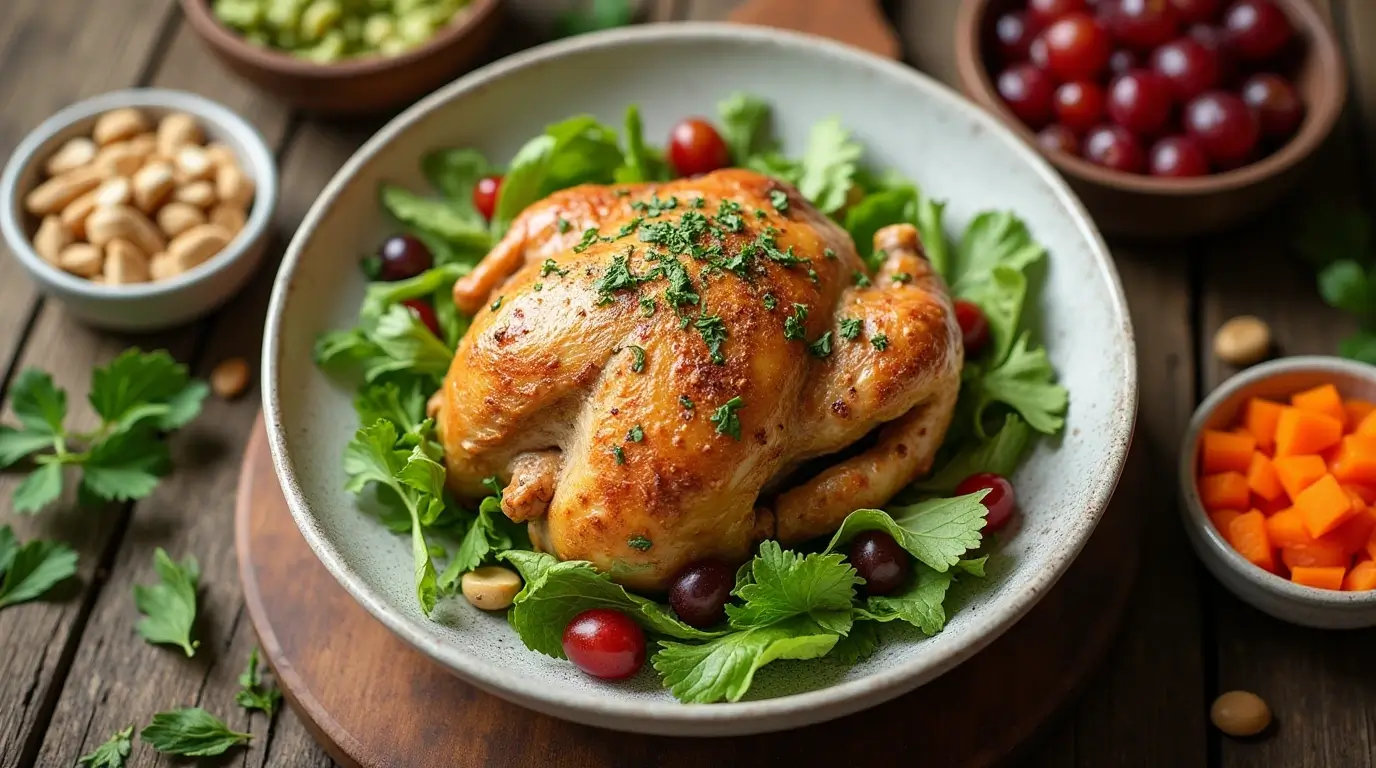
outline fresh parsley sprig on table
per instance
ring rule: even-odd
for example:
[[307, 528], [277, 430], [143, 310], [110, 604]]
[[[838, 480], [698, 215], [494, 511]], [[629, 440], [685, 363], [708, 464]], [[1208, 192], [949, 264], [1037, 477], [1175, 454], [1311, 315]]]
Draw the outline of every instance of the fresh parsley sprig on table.
[[192, 638], [197, 609], [197, 594], [200, 572], [196, 558], [189, 556], [180, 563], [174, 561], [160, 546], [154, 552], [154, 568], [160, 582], [152, 585], [134, 585], [133, 590], [135, 605], [143, 617], [136, 625], [136, 631], [150, 643], [176, 645], [183, 649], [188, 657], [193, 657], [200, 643]]
[[77, 764], [89, 768], [123, 768], [132, 750], [132, 743], [133, 725], [115, 733], [105, 742], [89, 753], [78, 758]]
[[36, 599], [58, 584], [76, 573], [79, 556], [71, 548], [59, 542], [37, 539], [19, 545], [11, 526], [0, 526], [0, 609], [15, 604]]
[[237, 678], [241, 688], [236, 694], [235, 701], [246, 710], [258, 710], [263, 712], [270, 718], [281, 702], [282, 693], [277, 687], [262, 683], [259, 668], [259, 649], [255, 647], [251, 650], [245, 671]]
[[136, 348], [125, 351], [109, 364], [94, 370], [88, 400], [102, 423], [90, 432], [73, 432], [64, 425], [69, 411], [66, 392], [56, 387], [50, 375], [34, 368], [22, 371], [11, 388], [11, 404], [20, 426], [0, 425], [0, 468], [10, 467], [27, 458], [35, 467], [14, 491], [13, 504], [17, 512], [37, 512], [61, 496], [66, 466], [80, 468], [79, 499], [85, 504], [139, 499], [148, 495], [171, 464], [163, 433], [182, 427], [197, 416], [208, 390], [204, 382], [191, 380], [186, 369], [163, 350], [145, 354]]
[[253, 738], [252, 734], [233, 731], [223, 721], [200, 707], [176, 709], [155, 714], [150, 724], [140, 732], [140, 739], [162, 753], [171, 755], [193, 757], [209, 757], [221, 755], [233, 747], [247, 744]]

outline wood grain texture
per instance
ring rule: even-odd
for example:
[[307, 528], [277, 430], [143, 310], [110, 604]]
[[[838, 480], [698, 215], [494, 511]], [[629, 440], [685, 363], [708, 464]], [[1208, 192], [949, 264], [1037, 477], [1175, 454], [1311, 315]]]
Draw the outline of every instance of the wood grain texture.
[[810, 0], [804, 3], [793, 0], [746, 0], [732, 10], [728, 17], [731, 22], [774, 27], [823, 36], [858, 47], [887, 58], [896, 59], [901, 57], [901, 46], [897, 33], [884, 15], [877, 0]]

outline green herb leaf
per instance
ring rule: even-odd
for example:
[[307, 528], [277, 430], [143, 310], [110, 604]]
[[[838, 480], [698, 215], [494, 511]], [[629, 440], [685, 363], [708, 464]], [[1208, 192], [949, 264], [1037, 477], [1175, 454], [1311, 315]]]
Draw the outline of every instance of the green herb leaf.
[[725, 359], [722, 348], [728, 336], [727, 328], [720, 316], [712, 315], [703, 315], [697, 319], [694, 325], [699, 332], [708, 349], [711, 361], [717, 365], [725, 365]]
[[869, 658], [877, 650], [879, 643], [879, 625], [872, 621], [861, 621], [857, 620], [853, 624], [850, 631], [846, 636], [839, 638], [836, 644], [827, 656], [844, 664], [853, 665]]
[[744, 407], [744, 403], [741, 397], [737, 396], [732, 398], [714, 410], [709, 419], [716, 427], [716, 433], [729, 436], [738, 441], [741, 439], [741, 427], [737, 411]]
[[868, 195], [846, 210], [845, 227], [850, 234], [857, 250], [871, 267], [877, 269], [879, 265], [874, 257], [874, 236], [880, 229], [893, 224], [915, 221], [918, 201], [917, 190], [910, 185], [899, 188], [881, 191]]
[[481, 153], [473, 149], [440, 149], [426, 154], [421, 161], [422, 170], [431, 184], [444, 195], [445, 201], [454, 212], [473, 228], [487, 230], [486, 221], [473, 205], [473, 190], [481, 179], [496, 172]]
[[176, 645], [182, 648], [188, 657], [192, 657], [200, 643], [191, 638], [197, 610], [197, 591], [200, 572], [196, 559], [190, 555], [181, 563], [174, 562], [160, 546], [154, 552], [154, 567], [160, 582], [152, 585], [135, 585], [133, 589], [136, 608], [144, 617], [136, 625], [137, 632], [150, 643]]
[[1360, 331], [1341, 342], [1339, 352], [1344, 357], [1371, 364], [1376, 365], [1376, 334], [1370, 332]]
[[863, 328], [863, 324], [861, 320], [857, 318], [842, 318], [839, 322], [839, 331], [838, 335], [845, 340], [854, 340], [859, 336]]
[[245, 745], [253, 738], [251, 734], [232, 731], [223, 721], [198, 707], [172, 710], [155, 714], [150, 724], [140, 732], [140, 738], [159, 752], [172, 755], [198, 757], [219, 755], [236, 746]]
[[832, 351], [832, 331], [827, 331], [815, 341], [809, 345], [809, 352], [815, 357], [820, 359], [828, 357]]
[[824, 628], [807, 616], [798, 616], [779, 623], [728, 634], [705, 643], [693, 645], [661, 641], [662, 650], [653, 657], [652, 664], [660, 672], [664, 684], [680, 700], [686, 703], [709, 703], [719, 701], [739, 701], [749, 689], [758, 670], [773, 661], [780, 659], [811, 659], [825, 656], [837, 643], [839, 635]]
[[915, 567], [912, 581], [904, 590], [890, 595], [869, 597], [867, 605], [867, 617], [882, 622], [900, 619], [917, 627], [928, 636], [934, 635], [944, 628], [946, 617], [943, 605], [946, 593], [953, 580], [954, 570], [939, 572], [919, 562]]
[[238, 678], [240, 689], [236, 694], [235, 701], [246, 710], [258, 710], [263, 712], [270, 718], [282, 699], [282, 692], [274, 686], [264, 685], [261, 681], [259, 670], [259, 649], [255, 646], [250, 653], [246, 669]]
[[7, 426], [0, 426], [0, 470], [11, 466], [30, 454], [37, 451], [53, 447], [55, 443], [54, 436], [45, 433], [24, 431]]
[[382, 206], [399, 221], [408, 226], [442, 240], [468, 253], [479, 254], [490, 250], [494, 240], [480, 218], [472, 218], [448, 201], [419, 196], [397, 185], [384, 184], [381, 188], [380, 195]]
[[[107, 365], [93, 371], [89, 400], [94, 410], [108, 424], [114, 424], [121, 429], [128, 429], [148, 418], [157, 429], [169, 430], [181, 427], [199, 412], [200, 404], [207, 391], [203, 383], [191, 381], [186, 367], [178, 363], [165, 351], [144, 353], [136, 347], [122, 353]], [[178, 401], [178, 407], [174, 409], [168, 404]]]
[[668, 181], [672, 176], [667, 164], [662, 156], [644, 143], [642, 122], [639, 110], [635, 104], [627, 107], [624, 123], [625, 153], [625, 164], [614, 171], [614, 178], [617, 183], [636, 183], [654, 181]]
[[62, 464], [55, 462], [42, 464], [32, 472], [15, 488], [12, 499], [13, 509], [19, 513], [36, 513], [61, 496], [63, 485], [63, 475]]
[[806, 320], [810, 310], [805, 304], [796, 303], [792, 304], [793, 313], [785, 319], [784, 330], [784, 336], [786, 340], [803, 340], [806, 336]]
[[882, 333], [871, 335], [870, 340], [871, 346], [876, 350], [881, 352], [886, 350], [889, 344], [889, 340], [886, 334]]
[[857, 510], [846, 517], [825, 551], [830, 553], [862, 531], [881, 530], [889, 534], [919, 561], [942, 573], [957, 563], [966, 552], [979, 546], [987, 512], [981, 501], [988, 491], [982, 490], [965, 496], [930, 500], [906, 507], [894, 507], [893, 515], [878, 509]]
[[119, 432], [92, 446], [82, 466], [82, 489], [96, 498], [109, 501], [126, 501], [144, 498], [154, 490], [160, 477], [169, 470], [170, 460], [167, 444], [155, 435], [143, 430]]
[[834, 213], [845, 205], [857, 166], [857, 162], [863, 153], [863, 147], [850, 139], [850, 134], [837, 119], [830, 119], [813, 125], [801, 164], [801, 175], [798, 181], [798, 190], [823, 212], [829, 214]]
[[944, 210], [946, 205], [945, 201], [937, 201], [925, 196], [919, 196], [914, 224], [918, 230], [926, 255], [936, 272], [944, 277], [949, 276], [951, 271], [950, 249], [943, 222]]
[[720, 132], [729, 149], [735, 166], [744, 166], [750, 157], [771, 148], [773, 144], [771, 125], [771, 109], [768, 103], [758, 97], [741, 92], [732, 94], [718, 104]]
[[0, 608], [36, 599], [58, 584], [77, 573], [78, 554], [69, 547], [59, 542], [36, 539], [19, 546], [11, 525], [0, 526], [0, 572], [4, 572], [0, 584]]
[[21, 372], [11, 388], [11, 404], [16, 416], [28, 431], [40, 435], [52, 436], [66, 434], [63, 425], [67, 412], [66, 393], [55, 386], [49, 374], [38, 369], [28, 368]]
[[492, 235], [497, 238], [504, 235], [512, 220], [529, 205], [555, 191], [584, 183], [614, 183], [616, 170], [626, 164], [615, 131], [587, 115], [580, 115], [547, 127], [545, 133], [527, 142], [512, 160], [499, 192], [497, 207], [492, 223]]
[[1028, 335], [1026, 331], [1013, 345], [1006, 360], [998, 366], [985, 371], [976, 365], [967, 365], [965, 376], [976, 396], [974, 415], [977, 431], [983, 432], [984, 411], [991, 403], [1001, 402], [1015, 409], [1032, 428], [1045, 434], [1055, 434], [1064, 424], [1063, 416], [1068, 406], [1068, 392], [1054, 381], [1055, 373], [1044, 349], [1028, 350]]
[[415, 431], [425, 419], [426, 396], [418, 380], [413, 379], [402, 385], [392, 382], [368, 385], [360, 389], [354, 401], [354, 407], [359, 416], [360, 424], [371, 425], [381, 419], [392, 422], [403, 432]]
[[641, 425], [637, 424], [628, 431], [627, 440], [631, 442], [641, 442], [644, 438], [644, 432]]
[[1006, 415], [1004, 425], [992, 438], [966, 446], [935, 474], [914, 483], [913, 488], [940, 494], [949, 494], [964, 479], [974, 474], [986, 472], [1009, 476], [1014, 472], [1032, 441], [1032, 432], [1025, 422], [1015, 414]]
[[77, 764], [89, 768], [123, 768], [132, 750], [132, 742], [133, 725], [116, 732], [104, 743], [91, 752], [78, 758]]
[[632, 372], [639, 373], [644, 371], [646, 356], [643, 348], [636, 345], [626, 345], [632, 354], [633, 360], [631, 368]]
[[642, 535], [637, 534], [628, 538], [627, 545], [634, 549], [641, 551], [649, 551], [652, 547], [654, 542]]
[[587, 11], [568, 11], [559, 16], [556, 22], [556, 37], [565, 37], [629, 25], [633, 22], [634, 6], [631, 0], [592, 0], [592, 8]]
[[864, 583], [841, 554], [801, 554], [791, 551], [784, 551], [776, 541], [765, 540], [751, 563], [752, 580], [736, 592], [746, 603], [741, 606], [729, 604], [725, 607], [732, 627], [742, 629], [769, 625], [798, 615], [808, 615], [821, 624], [844, 635], [849, 629], [849, 610], [855, 594], [854, 586]]
[[1000, 264], [993, 269], [987, 279], [973, 283], [961, 297], [973, 302], [980, 308], [989, 324], [991, 343], [981, 358], [997, 363], [1006, 360], [1016, 336], [1027, 288], [1026, 278], [1021, 272]]
[[980, 214], [970, 224], [957, 247], [947, 280], [956, 296], [964, 296], [979, 283], [990, 279], [995, 267], [1004, 266], [1019, 272], [1045, 255], [1045, 250], [1033, 240], [1024, 222], [1011, 212], [995, 211]]
[[1366, 270], [1358, 262], [1348, 259], [1342, 259], [1330, 263], [1318, 272], [1317, 279], [1320, 295], [1329, 305], [1356, 315], [1360, 318], [1370, 318], [1376, 315], [1376, 284]]

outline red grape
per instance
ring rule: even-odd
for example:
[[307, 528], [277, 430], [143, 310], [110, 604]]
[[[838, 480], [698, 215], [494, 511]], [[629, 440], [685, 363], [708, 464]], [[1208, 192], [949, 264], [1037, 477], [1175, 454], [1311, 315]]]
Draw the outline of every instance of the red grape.
[[1108, 29], [1114, 37], [1125, 45], [1143, 50], [1149, 50], [1174, 38], [1178, 32], [1179, 20], [1170, 0], [1119, 0], [1117, 8], [1108, 17]]
[[979, 306], [970, 301], [957, 298], [954, 302], [954, 311], [961, 331], [964, 348], [967, 356], [972, 356], [978, 353], [989, 340], [989, 327], [986, 317]]
[[1029, 43], [1028, 56], [1028, 60], [1039, 69], [1043, 70], [1047, 70], [1049, 63], [1049, 56], [1047, 42], [1043, 35], [1039, 34]]
[[1236, 79], [1238, 72], [1238, 66], [1234, 56], [1229, 52], [1224, 31], [1220, 27], [1203, 24], [1196, 24], [1187, 30], [1187, 36], [1214, 53], [1217, 62], [1218, 72], [1218, 82], [1222, 85], [1229, 84]]
[[1104, 113], [1105, 97], [1103, 89], [1092, 81], [1067, 82], [1058, 87], [1053, 96], [1053, 108], [1058, 121], [1073, 130], [1083, 132], [1101, 122]]
[[1212, 21], [1217, 15], [1222, 3], [1221, 0], [1170, 0], [1180, 21], [1185, 24], [1194, 24]]
[[850, 543], [848, 559], [861, 578], [865, 579], [864, 591], [868, 595], [874, 596], [890, 594], [904, 585], [911, 570], [910, 555], [886, 532], [877, 530], [863, 531], [854, 537]]
[[669, 161], [681, 176], [695, 176], [730, 166], [731, 161], [729, 149], [715, 128], [705, 120], [694, 118], [681, 120], [672, 128], [667, 152]]
[[1024, 63], [1012, 67], [1004, 71], [998, 78], [997, 87], [999, 94], [1019, 119], [1033, 128], [1038, 128], [1047, 122], [1051, 116], [1052, 109], [1053, 83], [1051, 77], [1043, 71], [1030, 64]]
[[1181, 178], [1207, 175], [1210, 171], [1207, 155], [1197, 141], [1185, 136], [1171, 136], [1158, 141], [1150, 150], [1149, 164], [1149, 173], [1154, 176]]
[[1079, 140], [1074, 131], [1062, 124], [1051, 124], [1042, 129], [1037, 135], [1037, 144], [1047, 150], [1063, 152], [1072, 155], [1078, 156], [1080, 152]]
[[565, 628], [562, 635], [562, 647], [569, 660], [587, 674], [604, 679], [623, 679], [633, 676], [643, 665], [646, 655], [646, 641], [642, 629], [631, 619], [624, 614], [614, 610], [600, 608], [585, 611], [577, 615]]
[[1188, 134], [1197, 140], [1215, 165], [1226, 168], [1235, 167], [1247, 161], [1258, 142], [1259, 128], [1256, 118], [1241, 99], [1230, 93], [1219, 91], [1210, 91], [1189, 102], [1184, 111], [1183, 123]]
[[1084, 0], [1029, 0], [1027, 4], [1027, 11], [1030, 19], [1038, 28], [1048, 26], [1069, 13], [1083, 11], [1087, 8]]
[[395, 235], [386, 239], [378, 250], [378, 257], [380, 265], [378, 276], [383, 281], [396, 281], [414, 277], [433, 267], [433, 256], [425, 244], [412, 235]]
[[1107, 112], [1114, 122], [1140, 135], [1149, 136], [1159, 132], [1170, 118], [1172, 103], [1168, 81], [1148, 70], [1135, 70], [1115, 79], [1108, 90], [1107, 99]]
[[496, 209], [503, 177], [499, 175], [481, 177], [473, 189], [473, 203], [476, 209], [489, 221], [493, 218]]
[[1137, 53], [1129, 49], [1119, 48], [1110, 55], [1108, 66], [1110, 73], [1115, 76], [1125, 74], [1130, 71], [1140, 67], [1140, 58]]
[[1269, 0], [1237, 0], [1226, 12], [1223, 25], [1230, 48], [1242, 58], [1255, 61], [1267, 59], [1278, 53], [1290, 40], [1293, 30], [1287, 17]]
[[1254, 75], [1243, 84], [1240, 95], [1243, 101], [1256, 115], [1262, 134], [1269, 138], [1284, 139], [1294, 134], [1303, 119], [1304, 107], [1291, 83], [1276, 74], [1263, 73]]
[[705, 629], [725, 620], [725, 606], [734, 587], [735, 577], [734, 569], [719, 560], [703, 560], [688, 565], [675, 576], [668, 595], [670, 604], [677, 616], [691, 626]]
[[1115, 125], [1106, 125], [1094, 128], [1087, 134], [1083, 143], [1083, 153], [1085, 158], [1094, 163], [1110, 169], [1132, 173], [1141, 173], [1145, 166], [1144, 151], [1140, 142], [1135, 135], [1126, 129]]
[[1111, 50], [1109, 37], [1090, 16], [1080, 11], [1063, 16], [1045, 30], [1041, 35], [1046, 41], [1048, 69], [1063, 81], [1068, 81], [1094, 78], [1106, 66]]
[[434, 308], [429, 302], [422, 299], [411, 299], [401, 302], [415, 318], [419, 320], [438, 338], [442, 338], [442, 334]]
[[1176, 99], [1182, 103], [1216, 86], [1219, 78], [1218, 56], [1193, 38], [1183, 37], [1157, 48], [1152, 54], [1151, 63], [1153, 71], [1167, 80]]
[[1018, 63], [1028, 59], [1030, 44], [1035, 37], [1036, 29], [1030, 22], [1025, 13], [1013, 11], [999, 17], [995, 24], [995, 34], [1001, 59], [1006, 64]]
[[967, 495], [985, 489], [990, 490], [980, 502], [987, 508], [986, 524], [982, 531], [986, 533], [993, 533], [1004, 527], [1012, 518], [1016, 505], [1016, 500], [1013, 487], [1007, 479], [994, 473], [978, 473], [968, 477], [955, 488], [954, 495], [959, 496]]

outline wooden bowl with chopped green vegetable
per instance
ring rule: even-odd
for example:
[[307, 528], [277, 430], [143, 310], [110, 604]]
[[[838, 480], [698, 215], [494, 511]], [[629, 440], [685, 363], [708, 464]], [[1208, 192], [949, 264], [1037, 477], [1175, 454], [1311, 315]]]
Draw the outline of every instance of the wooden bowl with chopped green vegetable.
[[338, 115], [375, 113], [402, 107], [446, 82], [483, 55], [499, 27], [501, 0], [417, 0], [410, 2], [357, 3], [352, 0], [303, 0], [299, 2], [271, 2], [267, 0], [181, 0], [183, 11], [192, 28], [230, 70], [259, 87], [303, 109]]
[[[793, 728], [859, 711], [917, 687], [974, 655], [1026, 613], [1072, 563], [1104, 512], [1127, 454], [1137, 399], [1132, 330], [1116, 272], [1094, 225], [1053, 169], [993, 118], [942, 86], [894, 62], [808, 36], [740, 25], [657, 25], [579, 36], [507, 58], [448, 86], [384, 127], [331, 181], [292, 241], [274, 289], [264, 347], [264, 407], [275, 465], [297, 525], [330, 572], [391, 631], [470, 683], [542, 712], [603, 727], [677, 735], [727, 735]], [[925, 394], [903, 389], [915, 380], [933, 385]], [[498, 444], [521, 458], [491, 458]], [[825, 488], [827, 477], [864, 480]]]

